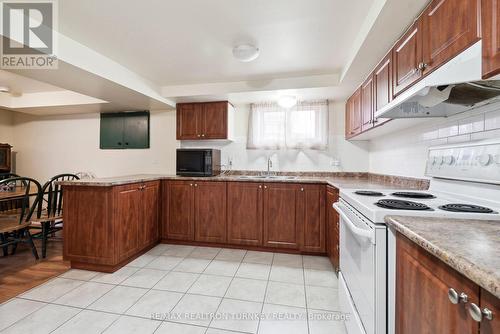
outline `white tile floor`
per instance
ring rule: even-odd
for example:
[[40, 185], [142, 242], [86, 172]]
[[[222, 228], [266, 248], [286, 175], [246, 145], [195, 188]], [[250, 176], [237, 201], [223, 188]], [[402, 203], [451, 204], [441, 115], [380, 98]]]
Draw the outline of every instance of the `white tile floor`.
[[344, 325], [340, 319], [337, 278], [327, 257], [306, 256], [216, 248], [170, 245], [161, 244], [113, 274], [105, 274], [80, 270], [72, 270], [46, 283], [0, 305], [0, 332], [5, 333], [116, 333], [215, 334], [248, 333], [271, 334], [277, 333], [308, 334], [345, 334]]

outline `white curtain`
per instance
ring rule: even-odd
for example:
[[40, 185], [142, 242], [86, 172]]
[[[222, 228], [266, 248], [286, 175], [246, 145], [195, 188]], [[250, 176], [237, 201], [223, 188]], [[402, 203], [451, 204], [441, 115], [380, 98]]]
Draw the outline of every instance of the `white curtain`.
[[281, 107], [275, 103], [266, 103], [252, 104], [249, 117], [249, 127], [247, 143], [247, 149], [312, 149], [323, 150], [327, 148], [328, 134], [328, 103], [325, 99], [320, 101], [314, 101], [300, 102], [294, 107], [287, 109]]

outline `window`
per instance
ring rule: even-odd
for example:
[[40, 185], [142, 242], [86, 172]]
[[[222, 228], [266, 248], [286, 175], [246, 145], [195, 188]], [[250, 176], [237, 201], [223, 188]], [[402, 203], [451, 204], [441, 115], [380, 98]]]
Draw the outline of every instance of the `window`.
[[268, 103], [252, 104], [249, 119], [249, 133], [247, 143], [247, 148], [252, 149], [315, 149], [319, 150], [326, 149], [328, 136], [328, 105], [327, 101], [312, 101], [298, 103], [295, 107], [288, 109], [284, 109], [274, 103]]

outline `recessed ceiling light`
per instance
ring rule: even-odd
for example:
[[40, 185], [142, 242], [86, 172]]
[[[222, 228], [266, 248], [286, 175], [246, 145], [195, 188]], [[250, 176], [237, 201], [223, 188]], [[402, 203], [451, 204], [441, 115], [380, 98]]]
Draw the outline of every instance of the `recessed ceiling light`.
[[294, 96], [281, 96], [278, 101], [278, 105], [282, 107], [287, 109], [291, 108], [297, 104], [297, 98]]
[[242, 62], [250, 62], [256, 59], [259, 55], [260, 50], [256, 47], [252, 45], [247, 44], [243, 44], [241, 45], [235, 46], [232, 51], [233, 52], [233, 56], [238, 60]]
[[6, 93], [10, 92], [10, 88], [6, 86], [0, 86], [0, 92], [2, 92]]

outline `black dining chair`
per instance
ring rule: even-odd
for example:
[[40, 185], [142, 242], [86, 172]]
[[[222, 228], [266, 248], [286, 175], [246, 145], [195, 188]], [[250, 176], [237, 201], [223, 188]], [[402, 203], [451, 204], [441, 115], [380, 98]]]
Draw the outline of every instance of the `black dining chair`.
[[37, 213], [36, 218], [32, 219], [31, 222], [30, 229], [38, 230], [38, 232], [34, 233], [33, 237], [42, 240], [42, 258], [46, 258], [47, 243], [49, 236], [55, 236], [55, 232], [62, 230], [63, 226], [63, 191], [61, 186], [56, 183], [62, 181], [79, 180], [78, 176], [74, 174], [60, 174], [53, 177], [42, 186], [41, 195], [39, 199], [40, 203], [37, 207]]
[[5, 179], [17, 177], [21, 177], [20, 176], [14, 173], [10, 173], [10, 172], [8, 173], [0, 173], [0, 181]]
[[[39, 258], [32, 236], [29, 230], [32, 218], [37, 215], [37, 207], [42, 189], [40, 183], [33, 179], [25, 177], [14, 177], [0, 180], [0, 246], [3, 250], [4, 256], [8, 255], [8, 246], [13, 245], [12, 255], [14, 254], [18, 243], [25, 242], [29, 244], [35, 259]], [[17, 201], [16, 205], [12, 205], [14, 199]], [[34, 200], [31, 199], [34, 194]]]

